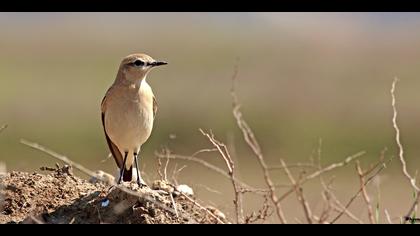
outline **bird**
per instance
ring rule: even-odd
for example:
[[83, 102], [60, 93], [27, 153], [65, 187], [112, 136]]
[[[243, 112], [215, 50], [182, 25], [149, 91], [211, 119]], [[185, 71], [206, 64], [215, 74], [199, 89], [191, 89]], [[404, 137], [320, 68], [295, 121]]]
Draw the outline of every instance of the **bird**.
[[135, 173], [137, 177], [137, 184], [141, 187], [147, 186], [141, 176], [139, 169], [139, 157], [141, 148], [151, 135], [157, 110], [157, 102], [152, 90], [151, 86], [147, 83], [146, 78], [151, 70], [156, 67], [168, 64], [167, 62], [156, 60], [149, 56], [143, 53], [135, 53], [127, 56], [122, 59], [117, 73], [116, 78], [103, 97], [101, 104], [101, 115], [102, 123], [107, 143], [110, 151], [119, 169], [119, 174], [117, 184], [124, 182], [131, 182]]

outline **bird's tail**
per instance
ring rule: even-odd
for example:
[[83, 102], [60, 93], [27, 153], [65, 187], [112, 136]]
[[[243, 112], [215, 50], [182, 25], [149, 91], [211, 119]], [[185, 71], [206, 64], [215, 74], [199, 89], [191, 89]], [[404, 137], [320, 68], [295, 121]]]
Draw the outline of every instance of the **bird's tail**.
[[132, 180], [132, 174], [133, 168], [131, 165], [130, 169], [127, 170], [127, 169], [124, 170], [123, 179], [124, 182], [131, 182]]

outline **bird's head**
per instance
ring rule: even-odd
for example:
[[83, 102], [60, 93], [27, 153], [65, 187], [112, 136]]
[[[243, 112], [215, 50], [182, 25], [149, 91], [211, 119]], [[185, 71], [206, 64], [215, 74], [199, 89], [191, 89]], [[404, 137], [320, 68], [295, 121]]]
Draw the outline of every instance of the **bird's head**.
[[156, 60], [149, 56], [145, 54], [137, 53], [139, 54], [132, 54], [125, 57], [122, 61], [119, 69], [127, 80], [132, 81], [132, 82], [144, 79], [150, 70], [155, 67], [168, 64], [166, 63], [168, 62], [160, 61]]

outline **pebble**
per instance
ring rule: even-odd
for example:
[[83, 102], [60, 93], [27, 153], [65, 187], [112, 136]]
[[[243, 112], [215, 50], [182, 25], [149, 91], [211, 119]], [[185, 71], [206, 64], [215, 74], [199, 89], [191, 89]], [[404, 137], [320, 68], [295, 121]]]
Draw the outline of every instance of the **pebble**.
[[194, 192], [192, 188], [185, 184], [181, 184], [177, 186], [176, 185], [176, 190], [179, 192], [184, 194], [188, 196], [193, 196], [194, 194]]
[[105, 199], [105, 200], [101, 202], [101, 206], [103, 207], [107, 207], [109, 205], [110, 201], [107, 199]]

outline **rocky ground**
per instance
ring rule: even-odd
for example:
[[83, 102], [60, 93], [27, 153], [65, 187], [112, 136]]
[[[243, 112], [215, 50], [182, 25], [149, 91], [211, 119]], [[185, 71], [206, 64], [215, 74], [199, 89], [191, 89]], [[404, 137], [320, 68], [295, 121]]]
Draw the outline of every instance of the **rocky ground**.
[[182, 189], [177, 186], [172, 186], [164, 181], [155, 181], [151, 187], [140, 188], [134, 183], [121, 185], [117, 187], [94, 179], [88, 180], [81, 179], [73, 174], [69, 166], [45, 170], [41, 173], [10, 172], [0, 177], [0, 224], [29, 223], [65, 224], [104, 223], [131, 223], [142, 224], [165, 223], [228, 223], [223, 213], [212, 207], [202, 206], [194, 197], [186, 185]]

